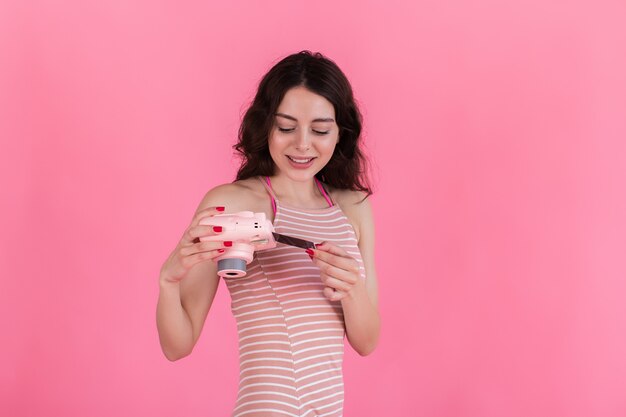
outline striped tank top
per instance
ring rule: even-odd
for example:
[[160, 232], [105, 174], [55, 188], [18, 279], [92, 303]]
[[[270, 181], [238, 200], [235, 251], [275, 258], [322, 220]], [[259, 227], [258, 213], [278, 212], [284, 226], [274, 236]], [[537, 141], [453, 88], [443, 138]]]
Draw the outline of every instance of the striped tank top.
[[[321, 280], [319, 268], [312, 262], [305, 249], [279, 244], [275, 248], [255, 253], [254, 260], [248, 265], [246, 277], [225, 279], [231, 298], [231, 309], [237, 324], [239, 344], [239, 387], [237, 401], [231, 417], [262, 417], [276, 416], [311, 417], [317, 416], [336, 417], [342, 415], [344, 395], [342, 367], [344, 348], [345, 327], [341, 301], [330, 301], [323, 295], [324, 285]], [[361, 279], [365, 279], [364, 269], [354, 230], [339, 206], [334, 204], [318, 181], [318, 187], [330, 205], [322, 209], [306, 209], [290, 207], [277, 200], [268, 178], [260, 178], [271, 197], [275, 216], [273, 224], [276, 232], [320, 243], [326, 241], [342, 247], [359, 262], [361, 270]]]

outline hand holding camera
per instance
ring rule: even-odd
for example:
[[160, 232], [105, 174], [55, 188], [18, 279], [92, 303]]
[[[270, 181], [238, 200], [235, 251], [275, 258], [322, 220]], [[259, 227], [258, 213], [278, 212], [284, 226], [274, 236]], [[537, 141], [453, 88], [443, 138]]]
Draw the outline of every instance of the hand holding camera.
[[[190, 225], [185, 231], [179, 243], [166, 260], [162, 266], [160, 273], [161, 281], [168, 283], [176, 283], [180, 282], [191, 268], [198, 263], [216, 258], [225, 252], [226, 246], [229, 242], [223, 242], [227, 239], [219, 238], [221, 232], [221, 228], [208, 224], [214, 216], [218, 215], [224, 211], [224, 207], [210, 207], [197, 213], [192, 220]], [[199, 238], [208, 236], [217, 238], [207, 241], [203, 241]]]
[[223, 207], [205, 209], [195, 216], [176, 249], [170, 256], [163, 266], [161, 273], [162, 279], [168, 282], [179, 282], [193, 265], [208, 259], [217, 262], [217, 274], [224, 278], [236, 278], [245, 276], [247, 266], [253, 259], [254, 252], [262, 250], [274, 248], [278, 242], [302, 248], [315, 248], [314, 243], [302, 239], [275, 233], [272, 223], [267, 219], [265, 213], [254, 213], [250, 211], [243, 211], [232, 214], [223, 214]]
[[265, 213], [254, 213], [250, 211], [243, 211], [232, 214], [220, 214], [200, 219], [199, 225], [212, 225], [222, 231], [217, 235], [206, 235], [198, 237], [200, 241], [207, 244], [219, 241], [226, 241], [231, 242], [231, 246], [224, 248], [223, 252], [211, 258], [217, 261], [218, 275], [224, 278], [236, 278], [246, 276], [246, 265], [251, 262], [255, 251], [273, 248], [277, 245], [273, 234], [274, 230], [272, 223], [266, 218]]

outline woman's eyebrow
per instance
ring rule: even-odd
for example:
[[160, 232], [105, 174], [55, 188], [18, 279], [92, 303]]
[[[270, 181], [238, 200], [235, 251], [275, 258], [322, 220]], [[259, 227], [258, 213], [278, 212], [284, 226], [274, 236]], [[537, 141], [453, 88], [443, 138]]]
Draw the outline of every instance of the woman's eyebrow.
[[[295, 117], [282, 113], [275, 113], [275, 116], [279, 116], [290, 120], [297, 121], [298, 121]], [[312, 121], [313, 122], [334, 122], [334, 119], [332, 118], [317, 118]]]

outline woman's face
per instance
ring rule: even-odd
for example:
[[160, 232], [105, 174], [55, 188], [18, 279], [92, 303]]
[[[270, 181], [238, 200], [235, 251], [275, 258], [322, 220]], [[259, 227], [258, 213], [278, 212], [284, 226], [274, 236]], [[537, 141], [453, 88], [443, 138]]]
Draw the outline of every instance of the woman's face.
[[309, 180], [326, 165], [332, 156], [335, 146], [338, 142], [339, 130], [335, 120], [334, 106], [325, 98], [303, 87], [299, 86], [288, 90], [278, 108], [275, 117], [274, 123], [269, 136], [269, 150], [276, 167], [276, 175], [285, 175], [293, 181], [305, 181]]

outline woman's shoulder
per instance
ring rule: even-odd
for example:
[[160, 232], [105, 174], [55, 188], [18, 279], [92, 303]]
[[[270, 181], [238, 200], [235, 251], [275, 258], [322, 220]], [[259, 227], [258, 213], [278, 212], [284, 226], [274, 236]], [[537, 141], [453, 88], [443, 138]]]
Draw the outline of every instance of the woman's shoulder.
[[343, 209], [353, 209], [359, 206], [363, 209], [363, 206], [369, 206], [368, 194], [362, 191], [358, 191], [345, 189], [336, 189], [328, 186], [329, 192], [334, 201]]
[[263, 196], [263, 185], [255, 178], [250, 178], [245, 180], [239, 180], [234, 182], [217, 185], [206, 192], [201, 201], [199, 209], [202, 209], [215, 206], [225, 206], [227, 212], [233, 212], [245, 210], [250, 210]]
[[352, 225], [359, 241], [364, 231], [373, 220], [369, 198], [367, 192], [342, 189], [334, 189], [329, 187], [329, 192], [333, 200], [341, 209]]

